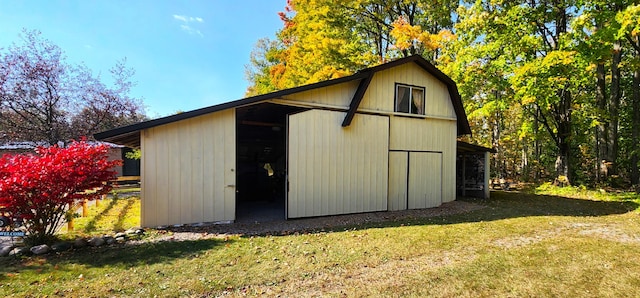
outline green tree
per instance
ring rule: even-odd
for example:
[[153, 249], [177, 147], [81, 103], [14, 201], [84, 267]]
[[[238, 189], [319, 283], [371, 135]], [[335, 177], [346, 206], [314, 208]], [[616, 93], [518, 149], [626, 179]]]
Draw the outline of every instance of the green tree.
[[420, 54], [435, 61], [442, 41], [452, 36], [446, 28], [450, 28], [452, 24], [450, 15], [455, 6], [453, 1], [446, 1], [440, 5], [436, 5], [429, 1], [412, 1], [350, 0], [346, 1], [326, 0], [290, 0], [280, 16], [284, 23], [283, 29], [278, 32], [275, 41], [263, 39], [258, 42], [251, 56], [250, 63], [247, 67], [247, 76], [251, 84], [246, 94], [253, 95], [349, 75], [360, 69], [376, 65], [394, 58], [414, 54]]

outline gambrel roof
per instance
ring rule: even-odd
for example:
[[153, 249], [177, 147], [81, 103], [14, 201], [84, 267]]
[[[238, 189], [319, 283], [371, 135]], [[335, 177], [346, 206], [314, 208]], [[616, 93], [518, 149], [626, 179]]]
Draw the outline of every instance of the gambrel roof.
[[354, 74], [349, 76], [278, 91], [219, 104], [182, 113], [143, 122], [98, 133], [94, 135], [96, 139], [129, 146], [138, 149], [140, 145], [140, 131], [149, 128], [182, 120], [207, 114], [285, 96], [296, 93], [353, 81], [360, 82], [341, 126], [348, 126], [353, 118], [374, 74], [381, 71], [409, 63], [415, 63], [447, 86], [457, 119], [457, 135], [472, 134], [458, 89], [453, 80], [419, 55], [414, 55], [373, 67], [361, 70]]

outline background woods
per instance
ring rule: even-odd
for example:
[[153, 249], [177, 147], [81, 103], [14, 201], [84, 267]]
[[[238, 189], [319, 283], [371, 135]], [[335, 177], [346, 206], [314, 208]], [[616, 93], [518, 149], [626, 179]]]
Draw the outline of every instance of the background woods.
[[0, 51], [0, 140], [4, 142], [9, 141], [23, 141], [44, 142], [55, 144], [60, 141], [65, 142], [85, 136], [92, 138], [92, 134], [100, 131], [138, 122], [145, 118], [141, 101], [128, 95], [133, 83], [131, 79], [134, 73], [132, 69], [126, 67], [125, 60], [119, 61], [110, 70], [112, 84], [108, 87], [99, 75], [95, 75], [84, 65], [74, 65], [67, 63], [62, 49], [42, 37], [38, 31], [26, 31], [22, 33], [20, 42]]
[[473, 130], [473, 142], [498, 149], [492, 160], [493, 176], [530, 181], [555, 180], [562, 183], [621, 186], [637, 185], [640, 175], [638, 169], [640, 113], [640, 6], [633, 0], [481, 1], [467, 1], [289, 0], [280, 16], [284, 24], [274, 39], [260, 39], [253, 52], [246, 72], [250, 83], [247, 94], [254, 95], [351, 74], [361, 68], [373, 66], [398, 57], [419, 54], [438, 66], [458, 83]]

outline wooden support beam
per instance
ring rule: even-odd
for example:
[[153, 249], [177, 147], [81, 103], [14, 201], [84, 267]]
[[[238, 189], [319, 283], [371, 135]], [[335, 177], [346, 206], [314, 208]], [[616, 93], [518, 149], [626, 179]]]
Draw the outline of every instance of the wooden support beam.
[[361, 80], [359, 85], [350, 104], [350, 106], [344, 119], [341, 127], [346, 127], [350, 125], [361, 102], [374, 74], [375, 73], [371, 72], [365, 78]]
[[244, 120], [240, 122], [240, 123], [244, 125], [257, 126], [274, 127], [282, 127], [285, 125], [278, 123], [271, 123], [267, 122], [251, 121]]

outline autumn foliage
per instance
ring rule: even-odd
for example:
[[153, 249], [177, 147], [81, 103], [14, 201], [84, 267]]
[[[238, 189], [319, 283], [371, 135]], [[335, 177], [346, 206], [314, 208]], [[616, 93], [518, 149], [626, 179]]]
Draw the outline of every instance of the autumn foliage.
[[3, 155], [0, 159], [0, 207], [4, 213], [23, 220], [29, 237], [34, 242], [45, 242], [52, 238], [55, 232], [64, 221], [65, 217], [71, 205], [81, 200], [92, 200], [98, 198], [112, 189], [112, 181], [117, 177], [113, 167], [122, 163], [118, 160], [108, 161], [108, 148], [105, 144], [97, 145], [81, 141], [72, 143], [64, 148], [56, 146], [36, 148], [36, 154]]

